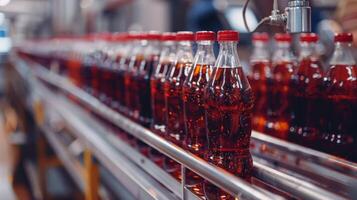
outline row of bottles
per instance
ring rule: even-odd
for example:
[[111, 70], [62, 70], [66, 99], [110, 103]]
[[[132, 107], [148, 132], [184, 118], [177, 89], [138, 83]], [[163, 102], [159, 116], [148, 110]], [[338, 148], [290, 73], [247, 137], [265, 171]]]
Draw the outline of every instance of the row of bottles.
[[335, 34], [335, 51], [330, 61], [330, 69], [325, 72], [316, 49], [318, 38], [317, 34], [301, 34], [300, 39], [301, 50], [297, 61], [294, 56], [291, 49], [292, 36], [288, 34], [275, 34], [276, 47], [271, 60], [268, 46], [269, 36], [264, 33], [257, 33], [252, 36], [254, 49], [251, 58], [251, 66], [252, 70], [249, 79], [256, 96], [253, 121], [253, 128], [261, 132], [280, 138], [355, 161], [356, 150], [354, 146], [357, 139], [356, 134], [357, 126], [355, 122], [357, 105], [357, 67], [351, 52], [352, 34], [347, 33]]
[[[221, 45], [217, 61], [213, 52], [213, 46], [216, 40], [216, 33], [208, 31], [194, 33], [190, 32], [166, 33], [160, 34], [155, 32], [141, 33], [134, 32], [126, 34], [112, 35], [105, 34], [90, 36], [82, 39], [78, 44], [70, 39], [66, 47], [51, 57], [55, 62], [64, 63], [60, 71], [80, 87], [114, 109], [153, 131], [159, 135], [200, 157], [250, 182], [253, 165], [249, 149], [251, 130], [251, 121], [253, 105], [253, 93], [246, 77], [243, 72], [237, 53], [237, 45], [239, 38], [239, 32], [227, 30], [218, 32], [217, 39]], [[230, 199], [229, 195], [201, 178], [189, 170], [187, 177], [188, 185], [198, 194], [211, 199], [223, 198]], [[163, 167], [177, 179], [181, 179], [181, 169], [179, 164], [142, 144], [132, 139], [132, 145], [152, 158], [163, 160]], [[193, 46], [196, 40], [197, 52], [193, 54]]]
[[[269, 35], [262, 33], [253, 34], [253, 44], [254, 48], [251, 58], [251, 73], [245, 76], [238, 57], [237, 48], [239, 34], [235, 31], [219, 31], [217, 37], [214, 32], [206, 31], [196, 32], [160, 33], [152, 31], [145, 33], [134, 32], [111, 34], [96, 34], [78, 38], [65, 38], [36, 41], [40, 48], [34, 48], [31, 42], [19, 51], [71, 80], [76, 85], [120, 113], [188, 151], [250, 182], [253, 166], [249, 146], [252, 127], [258, 131], [283, 139], [353, 160], [355, 153], [353, 146], [356, 142], [356, 124], [353, 123], [357, 117], [357, 68], [350, 52], [352, 34], [337, 34], [335, 38], [336, 46], [329, 71], [325, 72], [316, 52], [316, 43], [319, 37], [315, 34], [304, 34], [300, 35], [301, 53], [297, 61], [291, 50], [292, 35], [286, 34], [275, 34], [276, 47], [270, 59]], [[180, 165], [127, 134], [126, 138], [131, 145], [150, 158], [179, 180], [182, 178]], [[189, 170], [186, 181], [189, 187], [197, 194], [204, 196], [208, 199], [230, 199], [229, 195], [207, 182]], [[219, 43], [220, 50], [216, 60], [213, 49], [216, 39]], [[197, 50], [193, 52], [194, 44]]]

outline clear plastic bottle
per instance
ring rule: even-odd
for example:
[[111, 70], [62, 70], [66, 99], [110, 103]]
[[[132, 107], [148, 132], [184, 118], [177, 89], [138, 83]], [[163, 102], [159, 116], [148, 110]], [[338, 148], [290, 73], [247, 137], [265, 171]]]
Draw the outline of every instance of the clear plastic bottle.
[[[215, 62], [215, 57], [213, 47], [215, 40], [215, 33], [210, 31], [201, 31], [196, 33], [197, 50], [195, 55], [193, 67], [185, 81], [183, 88], [183, 96], [185, 120], [185, 132], [186, 130], [185, 146], [189, 151], [202, 158], [203, 158], [207, 145], [206, 129], [205, 106], [204, 93], [213, 69]], [[202, 187], [203, 179], [193, 172], [187, 169], [186, 185], [196, 194], [203, 195], [203, 189]]]
[[111, 34], [107, 33], [104, 33], [100, 35], [100, 49], [102, 53], [102, 57], [100, 60], [99, 69], [100, 67], [99, 76], [99, 84], [100, 94], [99, 99], [104, 103], [109, 106], [111, 106], [112, 102], [113, 95], [114, 89], [113, 65], [113, 62], [111, 56], [111, 51], [112, 47], [111, 45], [113, 41], [112, 40]]
[[252, 123], [253, 129], [254, 129], [263, 133], [266, 122], [267, 109], [268, 83], [268, 79], [271, 78], [271, 68], [269, 46], [269, 35], [266, 33], [254, 33], [252, 37], [253, 49], [252, 56], [251, 54], [250, 60], [251, 72], [248, 77], [251, 86], [254, 93], [255, 99], [255, 106], [253, 112], [253, 118]]
[[144, 59], [140, 65], [136, 75], [136, 80], [138, 88], [140, 92], [138, 94], [140, 102], [140, 111], [139, 116], [140, 114], [139, 122], [144, 126], [148, 128], [150, 127], [152, 118], [151, 106], [150, 79], [151, 75], [153, 72], [154, 66], [158, 65], [160, 53], [160, 44], [161, 34], [158, 32], [152, 31], [147, 33], [146, 38], [148, 42], [147, 46], [144, 49]]
[[207, 86], [210, 77], [215, 63], [215, 56], [213, 51], [213, 47], [215, 40], [215, 33], [210, 31], [201, 31], [196, 33], [197, 49], [194, 60], [194, 64], [183, 86], [183, 96], [186, 134], [185, 143], [188, 150], [192, 152], [201, 157], [202, 157], [205, 150], [206, 144], [206, 130], [204, 96], [205, 87]]
[[92, 81], [91, 85], [91, 94], [99, 99], [103, 98], [102, 87], [101, 83], [102, 73], [102, 65], [105, 59], [106, 59], [106, 55], [103, 50], [104, 50], [106, 43], [101, 39], [100, 39], [98, 35], [89, 35], [93, 43], [93, 52], [91, 57], [92, 61], [91, 72], [91, 77]]
[[[152, 117], [151, 107], [151, 103], [150, 78], [154, 68], [158, 63], [160, 51], [160, 43], [161, 33], [154, 31], [150, 31], [145, 35], [145, 39], [149, 42], [143, 50], [144, 52], [144, 59], [141, 63], [139, 67], [135, 76], [135, 79], [139, 93], [137, 94], [139, 98], [139, 123], [146, 128], [150, 128]], [[139, 141], [138, 146], [141, 153], [149, 157], [150, 150], [151, 148], [143, 142]]]
[[[161, 49], [159, 61], [158, 65], [155, 66], [150, 80], [151, 92], [151, 98], [152, 120], [151, 129], [157, 134], [163, 136], [166, 131], [166, 110], [165, 101], [164, 86], [169, 69], [175, 64], [176, 50], [176, 33], [166, 32], [161, 35]], [[160, 166], [163, 166], [163, 163], [165, 156], [156, 150], [152, 150], [149, 156], [154, 162]]]
[[175, 64], [176, 50], [176, 33], [166, 32], [168, 33], [163, 33], [161, 38], [162, 42], [162, 47], [159, 60], [159, 64], [155, 68], [153, 73], [151, 77], [151, 100], [152, 98], [151, 104], [153, 115], [152, 129], [156, 133], [160, 135], [164, 134], [166, 130], [165, 126], [166, 120], [166, 109], [165, 104], [164, 85], [166, 78], [170, 68]]
[[183, 144], [185, 133], [185, 125], [184, 120], [183, 105], [182, 92], [184, 83], [192, 67], [193, 63], [193, 52], [192, 47], [194, 39], [194, 34], [191, 32], [178, 32], [176, 38], [178, 45], [175, 64], [176, 65], [172, 66], [167, 76], [165, 83], [165, 99], [167, 111], [166, 113], [167, 119], [166, 130], [167, 138], [171, 141], [179, 145]]
[[[244, 179], [250, 182], [253, 166], [252, 159], [249, 148], [250, 144], [251, 128], [252, 112], [254, 101], [253, 92], [244, 73], [237, 54], [237, 45], [239, 38], [239, 34], [235, 31], [227, 30], [218, 32], [218, 41], [220, 44], [220, 51], [207, 87], [205, 92], [206, 110], [207, 127], [208, 149], [205, 157], [207, 161], [220, 167], [235, 175]], [[235, 199], [223, 191], [206, 181], [204, 188], [206, 199]]]
[[322, 64], [319, 59], [316, 48], [318, 37], [315, 33], [307, 33], [300, 36], [301, 48], [299, 59], [299, 64], [294, 76], [292, 83], [292, 97], [291, 102], [292, 114], [289, 137], [289, 140], [299, 144], [311, 147], [315, 147], [318, 141], [320, 125], [320, 120], [322, 116], [322, 108], [321, 104], [322, 100], [322, 90], [324, 73]]
[[325, 84], [325, 105], [324, 110], [325, 112], [323, 122], [323, 137], [321, 142], [323, 151], [351, 160], [356, 161], [357, 150], [356, 146], [357, 136], [356, 132], [357, 128], [356, 118], [357, 120], [357, 69], [356, 62], [352, 56], [351, 45], [354, 36], [350, 33], [341, 33], [335, 35], [335, 50], [330, 61], [330, 68], [326, 75]]
[[[183, 85], [193, 64], [193, 53], [192, 47], [194, 39], [194, 34], [191, 32], [178, 32], [176, 36], [176, 40], [178, 44], [176, 55], [175, 63], [170, 69], [165, 81], [164, 88], [165, 99], [166, 113], [166, 138], [170, 141], [180, 146], [184, 146], [183, 145], [185, 134], [185, 128], [183, 108], [183, 99], [182, 97]], [[181, 180], [181, 168], [179, 164], [170, 159], [166, 159], [165, 164], [166, 171], [173, 175], [176, 179]]]
[[92, 38], [90, 37], [86, 37], [84, 38], [78, 39], [76, 43], [78, 43], [82, 46], [83, 50], [82, 60], [81, 71], [81, 80], [82, 78], [81, 84], [83, 89], [90, 94], [93, 94], [92, 85], [92, 68], [96, 61], [94, 57], [95, 52], [95, 43], [94, 43]]
[[268, 112], [267, 121], [264, 132], [268, 134], [276, 137], [282, 139], [287, 139], [289, 131], [289, 126], [291, 114], [291, 106], [290, 102], [291, 94], [291, 81], [293, 77], [295, 68], [296, 68], [295, 58], [292, 52], [291, 47], [292, 38], [290, 34], [284, 33], [279, 33], [275, 35], [276, 49], [273, 55], [272, 62], [272, 75], [271, 79], [268, 79]]
[[131, 34], [133, 38], [133, 48], [131, 54], [130, 61], [127, 70], [125, 74], [125, 85], [127, 93], [126, 94], [126, 105], [128, 109], [128, 116], [133, 120], [137, 122], [139, 122], [140, 99], [139, 98], [138, 93], [140, 92], [136, 81], [135, 82], [135, 77], [140, 66], [144, 59], [144, 51], [146, 44], [147, 46], [147, 41], [143, 33], [131, 33]]
[[123, 38], [123, 47], [121, 59], [117, 61], [118, 63], [116, 67], [117, 68], [118, 68], [117, 72], [118, 94], [117, 93], [118, 102], [119, 106], [118, 107], [119, 112], [127, 116], [128, 116], [129, 110], [128, 112], [127, 97], [129, 92], [127, 90], [125, 83], [125, 77], [127, 72], [131, 57], [131, 53], [134, 46], [133, 37], [133, 35], [129, 33], [124, 33]]
[[124, 59], [125, 52], [127, 43], [127, 34], [125, 33], [114, 33], [111, 38], [111, 42], [108, 54], [109, 54], [111, 65], [112, 63], [112, 73], [113, 83], [112, 102], [111, 107], [117, 111], [122, 111], [120, 110], [123, 100], [124, 91], [122, 91], [123, 86], [124, 88], [124, 83], [119, 74], [120, 74], [121, 70], [120, 65], [121, 60]]

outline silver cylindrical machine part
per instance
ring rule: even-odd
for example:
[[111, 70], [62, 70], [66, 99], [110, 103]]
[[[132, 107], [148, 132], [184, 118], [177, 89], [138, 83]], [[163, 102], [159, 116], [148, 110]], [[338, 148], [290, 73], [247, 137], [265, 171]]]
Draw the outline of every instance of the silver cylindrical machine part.
[[287, 20], [287, 24], [286, 26], [287, 32], [294, 33], [311, 32], [311, 8], [309, 5], [309, 1], [305, 0], [293, 0], [289, 1], [287, 9], [286, 7]]

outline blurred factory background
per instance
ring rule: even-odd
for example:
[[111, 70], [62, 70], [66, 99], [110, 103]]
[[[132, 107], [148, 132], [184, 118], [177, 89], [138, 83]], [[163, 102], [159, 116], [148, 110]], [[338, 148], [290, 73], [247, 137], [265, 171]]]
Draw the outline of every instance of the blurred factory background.
[[[14, 44], [28, 38], [74, 35], [82, 35], [86, 33], [105, 32], [117, 32], [131, 30], [148, 30], [169, 31], [192, 30], [190, 31], [208, 30], [217, 31], [223, 29], [234, 29], [243, 33], [240, 44], [250, 44], [249, 36], [243, 22], [242, 11], [245, 0], [0, 0], [0, 25], [3, 37], [8, 35]], [[312, 0], [312, 31], [320, 34], [320, 40], [328, 57], [332, 51], [333, 33], [342, 31], [357, 32], [356, 0]], [[273, 0], [251, 0], [246, 14], [249, 27], [254, 28], [262, 18], [269, 15], [273, 7]], [[266, 31], [271, 33], [284, 31], [279, 27], [272, 27], [268, 25], [263, 25], [256, 31]], [[279, 0], [279, 9], [283, 10], [287, 6], [288, 0]]]
[[[17, 38], [75, 34], [81, 34], [90, 32], [115, 31], [124, 31], [132, 29], [155, 30], [161, 31], [196, 30], [208, 29], [215, 30], [226, 28], [235, 28], [244, 33], [245, 29], [242, 22], [242, 7], [245, 1], [243, 0], [0, 0], [1, 26], [9, 28], [9, 33], [13, 38]], [[343, 0], [339, 1], [335, 0], [311, 0], [313, 11], [313, 29], [316, 30], [319, 22], [323, 19], [333, 18], [339, 20], [338, 14], [335, 10], [338, 3], [343, 7], [342, 2], [349, 2]], [[268, 15], [273, 7], [273, 0], [252, 0], [247, 13], [249, 24], [252, 28], [258, 23], [259, 19]], [[285, 8], [287, 4], [288, 0], [280, 0], [279, 4], [281, 8]], [[345, 12], [352, 7], [341, 8], [341, 12]]]

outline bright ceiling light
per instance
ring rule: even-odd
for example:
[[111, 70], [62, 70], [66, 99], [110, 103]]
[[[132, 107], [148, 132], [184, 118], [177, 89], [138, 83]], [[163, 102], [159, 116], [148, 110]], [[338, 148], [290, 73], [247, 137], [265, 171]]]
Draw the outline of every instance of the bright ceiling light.
[[9, 2], [10, 4], [10, 0], [0, 0], [0, 6], [6, 6]]

